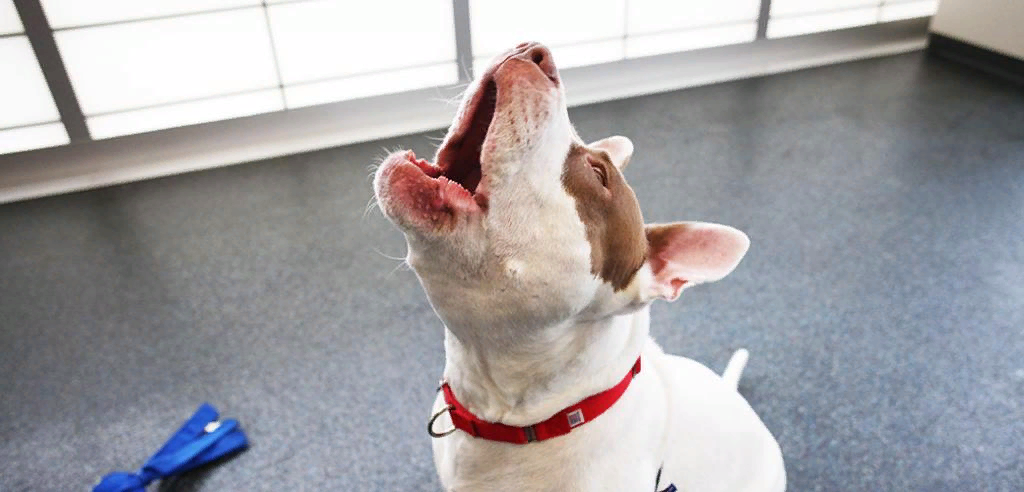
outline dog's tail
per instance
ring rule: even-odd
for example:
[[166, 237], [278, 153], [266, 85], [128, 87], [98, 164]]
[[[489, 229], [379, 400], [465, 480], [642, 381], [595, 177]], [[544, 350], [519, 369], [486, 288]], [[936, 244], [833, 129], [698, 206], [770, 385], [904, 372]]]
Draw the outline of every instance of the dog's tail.
[[723, 373], [722, 378], [730, 385], [734, 388], [737, 388], [740, 378], [749, 358], [749, 353], [746, 349], [740, 348], [733, 353]]

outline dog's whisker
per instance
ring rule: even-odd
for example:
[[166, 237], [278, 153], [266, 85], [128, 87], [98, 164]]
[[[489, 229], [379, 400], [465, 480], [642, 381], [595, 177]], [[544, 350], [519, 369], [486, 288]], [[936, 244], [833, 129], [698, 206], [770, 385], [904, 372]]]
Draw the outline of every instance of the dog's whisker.
[[409, 265], [407, 257], [396, 257], [388, 255], [379, 250], [375, 248], [373, 250], [378, 254], [387, 259], [396, 261], [400, 262], [384, 277], [386, 278], [390, 278], [398, 271], [403, 268], [407, 269], [412, 270], [411, 265]]
[[365, 207], [362, 216], [362, 220], [365, 220], [367, 218], [371, 211], [375, 209], [380, 210], [379, 203], [376, 198], [376, 196], [372, 196]]
[[390, 155], [403, 149], [399, 148], [401, 147], [396, 146], [390, 149], [387, 147], [382, 146], [380, 149], [383, 154], [375, 158], [380, 163], [382, 162]]
[[397, 257], [389, 255], [384, 253], [378, 249], [375, 248], [372, 250], [381, 256], [390, 260], [399, 261], [403, 263], [407, 261], [407, 257]]
[[374, 163], [376, 164], [371, 164], [367, 166], [367, 180], [372, 182], [376, 174], [377, 170], [381, 167], [382, 163]]
[[389, 279], [390, 278], [401, 269], [404, 267], [411, 271], [411, 266], [404, 260], [396, 266], [384, 277]]
[[458, 92], [450, 96], [438, 95], [440, 96], [431, 99], [434, 101], [441, 102], [447, 105], [452, 105], [456, 106], [462, 101], [467, 90], [471, 83], [463, 83], [455, 86], [459, 89]]
[[432, 97], [427, 100], [429, 100], [433, 102], [439, 102], [444, 104], [449, 105], [451, 104], [451, 100], [449, 97], [443, 96], [435, 96], [437, 97]]

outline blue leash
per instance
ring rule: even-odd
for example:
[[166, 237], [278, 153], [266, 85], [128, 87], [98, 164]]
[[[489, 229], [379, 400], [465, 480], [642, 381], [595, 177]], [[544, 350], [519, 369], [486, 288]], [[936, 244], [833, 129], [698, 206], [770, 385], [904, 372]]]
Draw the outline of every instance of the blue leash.
[[183, 473], [233, 453], [244, 450], [248, 447], [248, 440], [235, 419], [219, 421], [217, 411], [211, 404], [203, 403], [178, 431], [174, 433], [163, 447], [147, 461], [137, 473], [123, 472], [115, 472], [107, 475], [93, 488], [93, 492], [145, 492], [146, 486], [156, 480]]

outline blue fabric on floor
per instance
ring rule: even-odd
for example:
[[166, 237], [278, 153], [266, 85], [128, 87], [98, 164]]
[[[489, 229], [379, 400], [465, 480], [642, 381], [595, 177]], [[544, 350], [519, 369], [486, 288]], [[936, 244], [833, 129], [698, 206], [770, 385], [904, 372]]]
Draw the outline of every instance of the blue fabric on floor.
[[141, 468], [138, 473], [114, 472], [107, 475], [93, 488], [93, 492], [144, 492], [149, 483], [184, 473], [246, 449], [249, 443], [237, 420], [231, 419], [220, 421], [218, 412], [211, 404], [203, 403], [196, 411]]

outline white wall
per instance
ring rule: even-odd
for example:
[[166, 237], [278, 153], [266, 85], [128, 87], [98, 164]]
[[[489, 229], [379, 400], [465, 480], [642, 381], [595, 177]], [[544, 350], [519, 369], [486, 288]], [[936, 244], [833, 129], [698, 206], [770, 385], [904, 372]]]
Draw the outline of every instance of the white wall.
[[940, 34], [1016, 57], [1024, 59], [1024, 0], [941, 0], [937, 11], [932, 20], [931, 31]]

